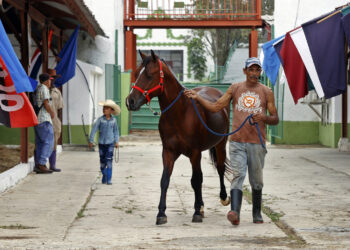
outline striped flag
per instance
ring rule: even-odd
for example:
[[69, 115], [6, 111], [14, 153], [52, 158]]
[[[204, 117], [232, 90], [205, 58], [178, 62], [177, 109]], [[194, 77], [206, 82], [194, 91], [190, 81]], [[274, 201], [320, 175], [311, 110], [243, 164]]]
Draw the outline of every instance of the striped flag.
[[305, 66], [292, 39], [291, 40], [290, 32], [288, 32], [285, 37], [281, 50], [280, 54], [283, 61], [283, 66], [286, 77], [288, 82], [289, 88], [293, 97], [295, 104], [297, 104], [298, 100], [308, 94], [307, 79], [307, 75]]
[[[342, 18], [341, 12], [337, 11], [336, 12], [332, 12], [303, 24], [302, 26], [315, 68], [324, 93], [325, 98], [330, 98], [345, 92], [346, 88], [346, 60], [344, 50], [345, 52], [345, 36], [341, 18]], [[316, 88], [317, 82], [313, 80]], [[311, 78], [311, 73], [309, 71], [310, 76]]]
[[298, 51], [299, 55], [300, 55], [309, 75], [315, 90], [317, 94], [320, 98], [324, 97], [324, 92], [314, 64], [313, 61], [311, 53], [306, 39], [303, 29], [300, 27], [295, 30], [290, 32], [290, 35]]
[[[34, 79], [37, 79], [38, 75], [38, 73], [40, 70], [42, 63], [42, 54], [40, 49], [38, 48], [36, 48], [32, 57], [29, 69], [29, 74], [28, 74], [31, 79], [30, 80], [33, 86], [33, 89], [36, 89], [38, 82]], [[50, 50], [52, 39], [53, 31], [51, 30], [49, 31], [48, 40], [48, 47]]]

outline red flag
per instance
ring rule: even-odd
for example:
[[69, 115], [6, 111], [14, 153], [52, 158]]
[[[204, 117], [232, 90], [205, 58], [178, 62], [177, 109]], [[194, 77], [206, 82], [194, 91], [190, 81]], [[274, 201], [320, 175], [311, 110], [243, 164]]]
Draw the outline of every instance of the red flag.
[[[11, 77], [5, 63], [3, 59], [0, 54], [0, 68], [2, 68], [1, 74], [0, 78], [2, 78], [0, 82], [0, 111], [2, 114], [0, 117], [2, 118], [1, 122], [6, 125], [12, 128], [18, 128], [29, 127], [37, 125], [38, 121], [33, 108], [26, 94], [24, 93], [17, 93]], [[8, 119], [7, 121], [3, 119]]]
[[307, 79], [307, 72], [305, 66], [293, 41], [291, 38], [289, 31], [286, 35], [282, 46], [281, 53], [280, 52], [283, 62], [283, 66], [290, 90], [294, 100], [295, 104], [297, 104], [298, 100], [308, 94]]

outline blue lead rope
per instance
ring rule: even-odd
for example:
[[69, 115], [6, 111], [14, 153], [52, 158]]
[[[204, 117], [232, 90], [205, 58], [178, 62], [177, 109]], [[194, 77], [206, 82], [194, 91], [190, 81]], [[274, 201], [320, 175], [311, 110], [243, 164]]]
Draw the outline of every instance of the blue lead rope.
[[180, 97], [184, 91], [184, 89], [182, 89], [178, 95], [168, 107], [167, 107], [162, 111], [160, 112], [163, 114], [169, 110], [177, 101]]
[[260, 129], [258, 123], [254, 123], [252, 120], [252, 114], [247, 117], [243, 122], [235, 131], [228, 133], [218, 133], [209, 128], [203, 120], [199, 112], [193, 99], [191, 98], [192, 103], [197, 114], [200, 120], [206, 129], [213, 134], [219, 136], [228, 136], [234, 134], [240, 130], [248, 120], [249, 122], [249, 124], [253, 126], [255, 125], [257, 129], [259, 137], [262, 147], [266, 149], [266, 148], [263, 142]]
[[150, 106], [149, 104], [149, 107], [155, 116], [156, 115], [160, 115], [165, 113], [166, 112], [176, 103], [183, 93], [185, 89], [182, 89], [179, 93], [177, 97], [163, 110], [160, 112], [153, 111], [153, 110]]

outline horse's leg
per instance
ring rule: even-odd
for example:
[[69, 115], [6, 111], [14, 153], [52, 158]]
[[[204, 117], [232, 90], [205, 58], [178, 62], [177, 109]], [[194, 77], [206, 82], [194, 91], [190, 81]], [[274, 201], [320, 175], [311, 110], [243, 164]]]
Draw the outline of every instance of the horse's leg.
[[203, 176], [200, 163], [201, 159], [201, 152], [199, 151], [194, 151], [191, 156], [190, 159], [192, 166], [192, 174], [191, 183], [193, 190], [194, 188], [195, 196], [195, 202], [194, 204], [195, 212], [193, 216], [192, 222], [202, 222], [203, 215], [201, 211], [201, 207], [203, 210], [204, 204], [202, 198], [202, 188]]
[[160, 185], [161, 187], [161, 193], [160, 200], [158, 208], [159, 211], [157, 217], [156, 224], [159, 225], [167, 223], [167, 217], [165, 213], [166, 207], [166, 195], [170, 180], [171, 175], [173, 170], [174, 163], [179, 156], [179, 154], [175, 154], [175, 153], [163, 148], [163, 154], [162, 152], [163, 162], [163, 172]]
[[230, 204], [230, 197], [227, 196], [226, 188], [224, 182], [225, 167], [226, 155], [226, 139], [223, 139], [215, 148], [216, 152], [217, 164], [217, 170], [219, 175], [220, 183], [220, 197], [222, 205], [226, 206]]

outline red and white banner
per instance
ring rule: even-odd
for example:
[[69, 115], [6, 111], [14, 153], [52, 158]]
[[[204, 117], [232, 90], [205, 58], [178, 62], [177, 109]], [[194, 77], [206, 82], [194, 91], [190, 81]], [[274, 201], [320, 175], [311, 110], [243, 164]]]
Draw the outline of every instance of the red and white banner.
[[38, 124], [38, 121], [33, 108], [26, 94], [24, 93], [17, 93], [12, 79], [6, 66], [6, 64], [0, 54], [0, 122], [9, 127], [14, 128], [32, 127]]

